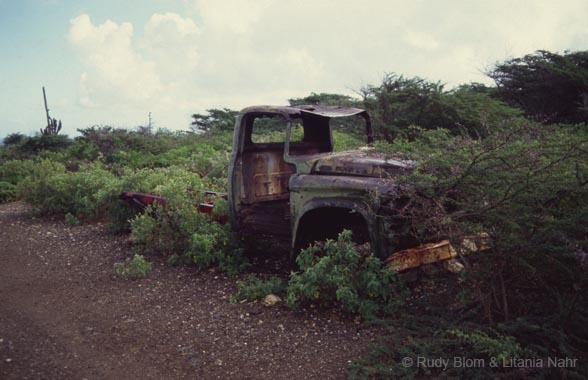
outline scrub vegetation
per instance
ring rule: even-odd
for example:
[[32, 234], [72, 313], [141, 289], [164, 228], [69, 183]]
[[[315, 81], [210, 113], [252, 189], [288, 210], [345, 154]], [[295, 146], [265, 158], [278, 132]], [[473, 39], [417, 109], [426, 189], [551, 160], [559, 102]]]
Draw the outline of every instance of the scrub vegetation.
[[[358, 91], [359, 97], [320, 93], [289, 100], [290, 104], [347, 105], [366, 109], [372, 117], [378, 154], [415, 161], [416, 170], [398, 178], [401, 186], [399, 218], [422, 240], [449, 239], [458, 246], [466, 237], [485, 232], [491, 249], [471, 256], [466, 248], [458, 252], [466, 269], [459, 274], [429, 273], [417, 283], [405, 284], [393, 270], [384, 266], [379, 260], [356, 251], [348, 231], [335, 240], [312, 245], [298, 256], [296, 269], [287, 280], [250, 278], [240, 282], [235, 300], [258, 300], [273, 293], [283, 297], [291, 308], [335, 308], [381, 327], [386, 333], [370, 354], [351, 363], [349, 375], [351, 379], [489, 378], [580, 379], [588, 375], [588, 115], [588, 51], [559, 54], [541, 51], [497, 64], [488, 74], [496, 83], [495, 88], [472, 82], [447, 91], [442, 83], [388, 73], [378, 85], [368, 85]], [[115, 268], [121, 277], [143, 277], [150, 271], [144, 255], [165, 255], [169, 264], [189, 264], [201, 269], [214, 268], [235, 276], [248, 266], [240, 245], [225, 226], [196, 211], [206, 189], [225, 193], [235, 111], [224, 108], [193, 115], [193, 130], [181, 132], [141, 127], [131, 131], [105, 125], [80, 129], [74, 139], [60, 134], [28, 136], [18, 133], [6, 136], [0, 150], [0, 203], [23, 199], [39, 214], [60, 214], [70, 226], [104, 220], [113, 233], [131, 233], [135, 255]], [[156, 205], [140, 215], [130, 209], [118, 198], [122, 191], [146, 192], [165, 196], [168, 202], [165, 208]], [[547, 361], [554, 358], [577, 358], [576, 365], [523, 367], [515, 365], [524, 359]], [[357, 146], [357, 134], [343, 129], [334, 135], [340, 149]], [[450, 358], [447, 367], [417, 365], [419, 358]], [[478, 360], [486, 366], [466, 366], [463, 360]], [[217, 212], [221, 216], [227, 212], [219, 198]]]

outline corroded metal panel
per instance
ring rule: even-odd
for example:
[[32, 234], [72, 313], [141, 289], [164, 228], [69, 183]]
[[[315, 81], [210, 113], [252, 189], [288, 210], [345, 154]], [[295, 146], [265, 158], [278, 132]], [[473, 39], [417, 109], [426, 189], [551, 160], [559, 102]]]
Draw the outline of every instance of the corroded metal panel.
[[288, 184], [290, 178], [292, 174], [292, 169], [283, 161], [283, 150], [277, 149], [274, 150], [249, 152], [243, 153], [243, 174], [242, 178], [243, 184], [241, 197], [244, 204], [253, 204], [260, 201], [266, 201], [283, 199], [287, 199], [289, 195]]
[[385, 260], [385, 264], [391, 266], [397, 270], [398, 272], [419, 267], [423, 265], [429, 264], [440, 261], [447, 260], [457, 257], [457, 253], [448, 240], [444, 240], [440, 242], [426, 244], [411, 248], [399, 251], [394, 253]]
[[368, 149], [344, 152], [323, 156], [316, 160], [313, 171], [322, 174], [344, 174], [360, 176], [379, 177], [388, 177], [400, 174], [411, 168], [411, 163], [376, 156]]

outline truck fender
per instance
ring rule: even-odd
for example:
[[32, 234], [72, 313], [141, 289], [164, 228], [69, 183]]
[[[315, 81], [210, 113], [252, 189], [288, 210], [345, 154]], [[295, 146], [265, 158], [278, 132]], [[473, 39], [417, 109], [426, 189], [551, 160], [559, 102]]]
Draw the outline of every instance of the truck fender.
[[303, 219], [309, 212], [324, 208], [338, 208], [345, 209], [356, 212], [361, 216], [367, 227], [370, 237], [370, 242], [374, 242], [374, 230], [372, 227], [370, 216], [369, 206], [365, 203], [347, 199], [335, 198], [322, 198], [320, 199], [310, 201], [303, 205], [298, 214], [293, 221], [292, 232], [293, 230], [291, 246], [293, 253], [300, 234], [300, 224]]

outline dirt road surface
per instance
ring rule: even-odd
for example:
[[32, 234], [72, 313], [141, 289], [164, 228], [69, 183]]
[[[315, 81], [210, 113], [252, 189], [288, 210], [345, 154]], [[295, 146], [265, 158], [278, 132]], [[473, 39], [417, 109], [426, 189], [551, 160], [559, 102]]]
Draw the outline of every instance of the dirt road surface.
[[132, 249], [128, 236], [111, 236], [101, 223], [69, 227], [60, 219], [35, 217], [26, 205], [20, 203], [0, 204], [0, 379], [289, 379], [345, 379], [349, 361], [364, 354], [375, 333], [334, 312], [292, 311], [282, 304], [267, 308], [258, 303], [230, 303], [229, 298], [235, 291], [236, 279], [214, 272], [198, 272], [194, 268], [166, 266], [161, 258], [149, 258], [155, 266], [148, 278], [130, 281], [116, 277], [113, 264], [130, 256]]

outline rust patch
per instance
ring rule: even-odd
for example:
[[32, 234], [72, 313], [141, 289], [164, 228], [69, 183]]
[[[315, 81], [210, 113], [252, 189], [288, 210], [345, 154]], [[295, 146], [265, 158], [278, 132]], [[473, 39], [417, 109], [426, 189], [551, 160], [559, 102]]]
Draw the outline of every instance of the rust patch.
[[289, 191], [288, 186], [288, 181], [292, 174], [292, 170], [283, 159], [283, 144], [275, 145], [273, 143], [269, 150], [261, 151], [245, 152], [243, 156], [243, 193], [241, 194], [243, 202], [247, 204], [252, 204], [261, 201], [266, 201], [287, 199]]
[[[395, 252], [385, 260], [385, 264], [394, 266], [398, 272], [419, 267], [424, 265], [456, 258], [459, 255], [447, 239], [439, 242], [426, 244], [411, 248]], [[489, 235], [485, 232], [465, 237], [460, 244], [461, 254], [466, 254], [484, 251], [491, 248]]]
[[254, 183], [255, 193], [256, 197], [262, 197], [269, 196], [286, 194], [289, 192], [288, 187], [288, 181], [292, 174], [291, 172], [274, 172], [276, 173], [262, 174], [256, 174], [254, 177]]
[[457, 257], [457, 253], [448, 240], [444, 240], [439, 242], [426, 244], [411, 248], [399, 251], [394, 253], [385, 260], [385, 265], [392, 265], [398, 272], [419, 267], [428, 264], [440, 261], [447, 260]]

